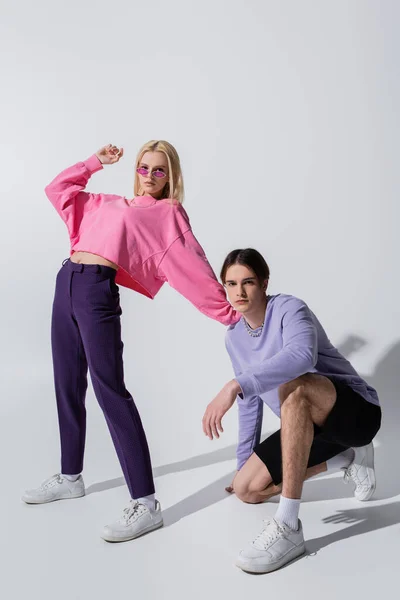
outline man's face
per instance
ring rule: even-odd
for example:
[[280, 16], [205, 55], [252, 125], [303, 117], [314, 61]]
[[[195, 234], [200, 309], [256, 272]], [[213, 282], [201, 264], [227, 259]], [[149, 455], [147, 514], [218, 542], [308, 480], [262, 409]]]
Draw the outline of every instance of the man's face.
[[262, 307], [265, 301], [265, 294], [267, 282], [263, 285], [260, 284], [254, 272], [248, 267], [244, 265], [236, 264], [228, 268], [226, 273], [225, 286], [229, 300], [235, 310], [244, 314], [256, 311]]

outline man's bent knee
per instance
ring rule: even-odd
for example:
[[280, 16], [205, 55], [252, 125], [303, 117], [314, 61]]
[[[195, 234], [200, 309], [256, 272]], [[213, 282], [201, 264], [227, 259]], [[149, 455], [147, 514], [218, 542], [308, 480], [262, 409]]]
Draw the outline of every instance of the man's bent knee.
[[252, 481], [241, 481], [240, 479], [233, 482], [233, 489], [236, 496], [242, 501], [246, 503], [255, 503], [259, 502], [259, 495], [265, 488], [265, 486], [262, 487], [257, 485], [257, 483]]
[[301, 378], [297, 378], [278, 387], [278, 392], [281, 405], [285, 402], [290, 398], [293, 400], [297, 398], [305, 397], [306, 393], [306, 388], [304, 380]]
[[246, 503], [255, 503], [259, 502], [258, 497], [258, 493], [250, 490], [248, 487], [238, 485], [234, 485], [234, 492], [238, 499]]

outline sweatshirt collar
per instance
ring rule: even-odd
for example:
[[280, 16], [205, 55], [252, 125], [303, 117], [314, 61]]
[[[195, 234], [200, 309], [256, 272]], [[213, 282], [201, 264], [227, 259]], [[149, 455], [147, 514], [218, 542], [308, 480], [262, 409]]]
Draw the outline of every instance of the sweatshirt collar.
[[132, 201], [131, 199], [131, 204], [134, 206], [147, 207], [152, 206], [158, 201], [151, 196], [136, 196]]

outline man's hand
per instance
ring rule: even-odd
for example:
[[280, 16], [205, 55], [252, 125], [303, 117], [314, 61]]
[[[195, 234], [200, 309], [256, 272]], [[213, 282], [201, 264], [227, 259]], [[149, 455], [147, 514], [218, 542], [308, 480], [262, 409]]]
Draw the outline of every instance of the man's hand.
[[212, 402], [208, 405], [202, 421], [203, 431], [212, 441], [214, 436], [219, 439], [219, 433], [223, 431], [221, 420], [227, 411], [231, 408], [235, 401], [236, 397], [241, 391], [240, 386], [236, 380], [233, 380], [226, 384]]

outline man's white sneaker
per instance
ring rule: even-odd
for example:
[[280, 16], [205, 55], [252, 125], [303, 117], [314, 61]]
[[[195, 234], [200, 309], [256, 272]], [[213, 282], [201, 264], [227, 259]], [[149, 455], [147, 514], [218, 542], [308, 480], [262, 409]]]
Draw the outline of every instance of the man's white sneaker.
[[163, 526], [163, 520], [160, 503], [156, 500], [155, 510], [150, 510], [146, 505], [142, 504], [136, 500], [131, 500], [129, 506], [124, 509], [122, 517], [118, 520], [110, 525], [105, 526], [101, 537], [108, 542], [121, 542], [131, 540], [150, 532]]
[[25, 491], [25, 492], [21, 499], [26, 503], [31, 504], [39, 504], [52, 502], [57, 500], [70, 499], [81, 497], [85, 495], [85, 486], [81, 474], [76, 481], [70, 481], [66, 479], [59, 474], [56, 474], [43, 482], [38, 488]]
[[354, 448], [355, 455], [353, 461], [344, 472], [344, 480], [347, 484], [351, 479], [355, 485], [354, 497], [360, 501], [366, 501], [370, 499], [374, 493], [376, 488], [376, 482], [374, 466], [374, 449], [372, 441], [370, 444], [362, 447]]
[[264, 521], [265, 525], [264, 529], [248, 547], [240, 552], [235, 564], [244, 571], [252, 573], [267, 573], [280, 568], [291, 561], [305, 553], [305, 546], [301, 521], [299, 519], [299, 529], [295, 531], [291, 529], [285, 524], [272, 519]]

